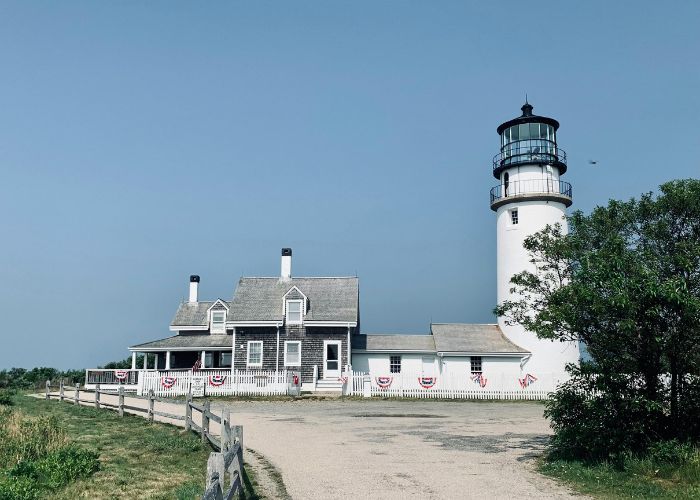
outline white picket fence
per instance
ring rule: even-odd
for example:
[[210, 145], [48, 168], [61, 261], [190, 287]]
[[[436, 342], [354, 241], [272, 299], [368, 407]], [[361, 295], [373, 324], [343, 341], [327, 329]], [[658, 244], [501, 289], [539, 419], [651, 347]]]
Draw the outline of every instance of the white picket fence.
[[260, 395], [265, 396], [287, 394], [290, 389], [291, 377], [291, 372], [283, 371], [260, 371], [229, 370], [225, 369], [217, 370], [207, 369], [195, 371], [189, 370], [151, 371], [143, 372], [139, 385], [139, 394], [148, 394], [149, 390], [153, 390], [156, 396], [165, 397], [187, 395], [193, 387], [193, 381], [201, 387], [203, 384], [204, 396]]
[[525, 374], [520, 377], [498, 374], [491, 376], [485, 373], [481, 380], [468, 373], [438, 375], [427, 377], [421, 373], [374, 374], [359, 372], [352, 372], [351, 394], [378, 397], [403, 398], [478, 399], [501, 400], [545, 400], [561, 381], [552, 374], [542, 374], [535, 376]]

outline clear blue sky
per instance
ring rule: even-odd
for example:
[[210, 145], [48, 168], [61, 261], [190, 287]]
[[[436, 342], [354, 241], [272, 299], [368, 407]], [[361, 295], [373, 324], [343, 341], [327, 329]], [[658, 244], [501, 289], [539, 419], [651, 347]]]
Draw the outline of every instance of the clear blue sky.
[[0, 207], [2, 211], [0, 309], [0, 367], [25, 366], [87, 367], [128, 356], [127, 345], [169, 336], [168, 325], [193, 273], [201, 275], [201, 297], [230, 299], [239, 276], [277, 275], [281, 246], [294, 248], [294, 275], [359, 275], [363, 331], [370, 333], [426, 333], [431, 322], [491, 322], [495, 298], [495, 220], [488, 203], [492, 157], [499, 149], [496, 125], [519, 114], [526, 91], [537, 112], [560, 120], [559, 144], [570, 154], [566, 179], [573, 184], [574, 207], [587, 210], [612, 198], [629, 198], [669, 180], [700, 176], [700, 63], [700, 2], [375, 2], [155, 2], [4, 2], [0, 6]]

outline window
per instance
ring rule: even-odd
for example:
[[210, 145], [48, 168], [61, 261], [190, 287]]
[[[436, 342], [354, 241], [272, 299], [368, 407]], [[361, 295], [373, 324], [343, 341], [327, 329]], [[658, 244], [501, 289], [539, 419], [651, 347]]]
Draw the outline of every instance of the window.
[[262, 367], [262, 359], [263, 361], [262, 353], [263, 341], [248, 341], [247, 360], [247, 367]]
[[220, 367], [223, 368], [230, 368], [231, 366], [232, 353], [230, 352], [221, 352], [220, 355]]
[[284, 366], [301, 366], [301, 341], [286, 341], [284, 347]]
[[509, 173], [505, 172], [503, 176], [503, 190], [504, 190], [503, 194], [506, 198], [508, 196], [509, 184]]
[[473, 356], [470, 358], [471, 368], [471, 373], [474, 374], [478, 373], [482, 373], [482, 357], [480, 356]]
[[211, 333], [225, 333], [225, 323], [226, 311], [211, 311], [211, 320], [210, 329]]
[[286, 322], [289, 324], [302, 324], [302, 300], [287, 300], [286, 305]]
[[515, 209], [510, 210], [511, 224], [514, 225], [518, 225], [519, 221], [519, 217], [518, 210], [517, 208]]
[[401, 373], [401, 356], [390, 356], [390, 373]]
[[205, 355], [204, 366], [201, 367], [204, 368], [212, 368], [214, 367], [213, 360], [213, 353], [211, 352], [206, 352]]

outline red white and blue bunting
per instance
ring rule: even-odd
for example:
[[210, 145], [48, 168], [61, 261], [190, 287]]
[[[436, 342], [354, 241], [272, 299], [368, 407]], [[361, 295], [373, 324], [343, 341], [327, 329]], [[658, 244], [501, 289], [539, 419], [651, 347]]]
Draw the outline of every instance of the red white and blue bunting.
[[209, 378], [209, 384], [212, 386], [217, 387], [221, 386], [225, 383], [226, 377], [225, 375], [210, 375]]
[[476, 374], [472, 374], [470, 378], [474, 382], [482, 388], [486, 387], [487, 383], [487, 379], [484, 377], [482, 373], [474, 373]]
[[435, 384], [437, 379], [436, 377], [418, 377], [418, 381], [421, 386], [422, 387], [426, 389], [432, 388]]
[[523, 379], [518, 379], [518, 381], [522, 389], [524, 389], [532, 384], [536, 381], [539, 380], [535, 376], [528, 373]]
[[165, 376], [161, 378], [161, 384], [164, 388], [168, 389], [172, 388], [175, 384], [177, 379], [175, 377]]
[[375, 381], [376, 381], [377, 386], [378, 386], [383, 389], [386, 389], [390, 387], [393, 381], [393, 377], [376, 377]]
[[122, 381], [126, 380], [128, 375], [128, 371], [124, 370], [115, 370], [114, 373], [117, 380]]

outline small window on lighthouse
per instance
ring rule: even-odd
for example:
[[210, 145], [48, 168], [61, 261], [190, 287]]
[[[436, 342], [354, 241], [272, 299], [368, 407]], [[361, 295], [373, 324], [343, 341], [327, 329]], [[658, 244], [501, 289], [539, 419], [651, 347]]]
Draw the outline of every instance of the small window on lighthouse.
[[519, 221], [519, 217], [518, 210], [517, 208], [515, 209], [510, 210], [511, 224], [513, 225], [517, 225]]

